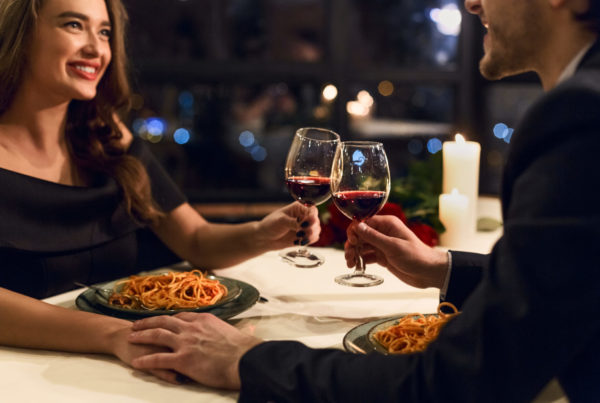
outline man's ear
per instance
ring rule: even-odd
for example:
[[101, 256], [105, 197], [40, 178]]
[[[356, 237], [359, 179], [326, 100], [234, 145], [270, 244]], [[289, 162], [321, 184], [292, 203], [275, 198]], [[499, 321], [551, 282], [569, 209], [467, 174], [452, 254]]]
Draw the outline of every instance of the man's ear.
[[552, 8], [558, 8], [565, 7], [567, 8], [577, 15], [585, 13], [590, 7], [589, 0], [547, 0]]

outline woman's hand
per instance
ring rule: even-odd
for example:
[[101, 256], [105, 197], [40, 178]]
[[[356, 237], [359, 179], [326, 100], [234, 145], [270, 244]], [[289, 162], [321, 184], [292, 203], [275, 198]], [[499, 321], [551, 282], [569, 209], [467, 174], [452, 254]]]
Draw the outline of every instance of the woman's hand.
[[294, 202], [269, 214], [258, 223], [257, 237], [264, 243], [268, 245], [270, 250], [275, 250], [295, 245], [306, 245], [317, 241], [321, 230], [318, 215], [318, 211], [315, 206], [307, 207], [298, 202]]
[[240, 359], [250, 349], [263, 341], [246, 334], [211, 314], [185, 312], [172, 316], [160, 316], [143, 319], [132, 324], [134, 332], [127, 337], [133, 345], [163, 348], [166, 352], [152, 353], [133, 359], [132, 364], [135, 368], [153, 371], [161, 371], [158, 376], [171, 383], [178, 383], [176, 372], [207, 386], [231, 389], [239, 389], [241, 384], [238, 370]]
[[[133, 360], [139, 357], [146, 356], [151, 354], [167, 352], [170, 351], [166, 348], [161, 346], [136, 344], [129, 343], [128, 338], [133, 331], [132, 325], [130, 324], [122, 328], [113, 332], [110, 336], [110, 346], [114, 355], [126, 364], [131, 365]], [[166, 369], [149, 369], [148, 372], [162, 379], [174, 379], [178, 375], [174, 372]]]
[[401, 220], [394, 216], [375, 216], [360, 224], [352, 223], [348, 228], [347, 233], [348, 239], [345, 246], [345, 256], [348, 267], [355, 267], [356, 257], [356, 245], [361, 244], [361, 254], [366, 264], [375, 262], [385, 267], [399, 279], [412, 286], [420, 288], [434, 287], [442, 288], [447, 271], [448, 260], [446, 251], [434, 249], [423, 243]]

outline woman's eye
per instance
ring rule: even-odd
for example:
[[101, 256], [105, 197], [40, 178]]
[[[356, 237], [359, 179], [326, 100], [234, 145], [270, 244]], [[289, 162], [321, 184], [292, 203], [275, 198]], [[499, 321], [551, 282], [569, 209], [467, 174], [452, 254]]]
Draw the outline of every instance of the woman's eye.
[[70, 21], [66, 23], [65, 22], [64, 26], [70, 28], [77, 29], [81, 29], [82, 27], [81, 23], [77, 21]]
[[100, 31], [100, 35], [108, 39], [110, 39], [112, 35], [112, 33], [110, 29], [104, 29]]

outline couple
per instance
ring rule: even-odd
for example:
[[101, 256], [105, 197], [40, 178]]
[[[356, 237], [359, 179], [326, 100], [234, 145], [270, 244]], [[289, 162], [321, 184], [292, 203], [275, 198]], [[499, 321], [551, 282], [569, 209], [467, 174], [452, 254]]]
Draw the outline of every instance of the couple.
[[349, 267], [355, 262], [353, 245], [359, 241], [370, 245], [361, 250], [367, 261], [380, 263], [405, 282], [416, 287], [439, 287], [444, 300], [459, 306], [463, 313], [446, 325], [439, 336], [423, 353], [399, 356], [355, 355], [332, 349], [312, 349], [293, 341], [266, 342], [244, 334], [211, 315], [181, 314], [175, 317], [154, 317], [134, 323], [129, 340], [136, 344], [165, 347], [170, 351], [137, 358], [131, 364], [139, 369], [172, 369], [206, 385], [240, 389], [240, 401], [445, 401], [502, 402], [531, 401], [552, 378], [557, 378], [572, 403], [600, 400], [600, 249], [596, 246], [600, 241], [600, 170], [597, 165], [600, 140], [600, 0], [465, 0], [466, 11], [478, 16], [487, 30], [480, 70], [486, 78], [495, 79], [527, 71], [536, 71], [547, 93], [533, 105], [514, 132], [504, 173], [502, 191], [504, 234], [488, 256], [452, 251], [448, 254], [424, 246], [399, 220], [389, 216], [375, 216], [366, 223], [350, 227], [345, 252]]
[[[529, 401], [555, 376], [572, 402], [597, 400], [600, 392], [597, 376], [600, 371], [600, 251], [599, 191], [600, 171], [595, 165], [600, 143], [600, 0], [465, 0], [465, 6], [487, 29], [480, 69], [485, 78], [496, 79], [526, 71], [536, 71], [547, 93], [533, 106], [515, 131], [504, 173], [502, 196], [505, 233], [488, 256], [453, 251], [448, 254], [423, 245], [398, 219], [382, 216], [349, 229], [345, 256], [350, 267], [355, 261], [353, 244], [364, 241], [363, 254], [367, 262], [377, 262], [414, 287], [439, 287], [445, 300], [459, 306], [463, 313], [451, 321], [425, 352], [403, 356], [355, 355], [332, 349], [315, 350], [295, 342], [263, 342], [210, 315], [192, 314], [152, 318], [133, 323], [50, 306], [23, 294], [39, 297], [63, 291], [68, 280], [91, 281], [136, 269], [136, 250], [141, 231], [150, 230], [180, 258], [205, 267], [224, 267], [269, 250], [291, 245], [302, 222], [308, 242], [319, 236], [316, 212], [294, 203], [258, 222], [229, 226], [211, 225], [193, 211], [146, 149], [120, 124], [119, 107], [126, 106], [128, 87], [124, 74], [123, 33], [124, 9], [118, 0], [0, 0], [0, 178], [3, 184], [0, 236], [3, 263], [0, 285], [16, 290], [0, 289], [0, 343], [16, 346], [114, 354], [125, 362], [175, 383], [179, 373], [209, 386], [240, 389], [240, 401]], [[40, 192], [48, 196], [45, 207], [54, 214], [35, 213]], [[75, 215], [72, 206], [84, 206], [85, 214]], [[253, 237], [255, 244], [242, 243]]]

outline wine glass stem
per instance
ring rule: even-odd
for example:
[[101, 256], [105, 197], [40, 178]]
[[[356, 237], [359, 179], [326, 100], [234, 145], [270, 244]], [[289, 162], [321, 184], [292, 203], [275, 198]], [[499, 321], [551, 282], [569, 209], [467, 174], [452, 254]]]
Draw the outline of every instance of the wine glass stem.
[[363, 274], [365, 271], [365, 266], [364, 261], [361, 255], [362, 244], [360, 243], [359, 242], [355, 248], [355, 252], [357, 257], [356, 262], [355, 271], [354, 269], [354, 274]]
[[306, 257], [310, 255], [306, 246], [302, 246], [298, 249], [297, 253], [299, 256]]

